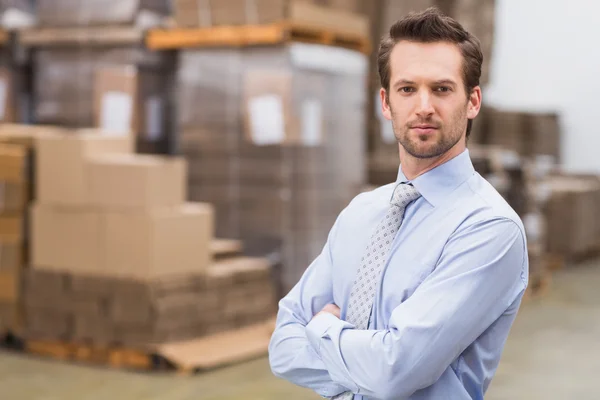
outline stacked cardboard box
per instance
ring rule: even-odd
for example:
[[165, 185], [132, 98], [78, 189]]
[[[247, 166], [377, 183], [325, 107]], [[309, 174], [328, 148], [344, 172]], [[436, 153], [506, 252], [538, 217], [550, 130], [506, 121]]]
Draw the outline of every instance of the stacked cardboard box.
[[75, 128], [95, 126], [105, 130], [133, 130], [137, 135], [138, 151], [146, 153], [168, 153], [169, 103], [169, 81], [172, 76], [172, 56], [149, 51], [143, 47], [143, 29], [160, 24], [170, 9], [168, 0], [100, 0], [91, 2], [86, 0], [44, 0], [37, 2], [37, 28], [24, 33], [22, 41], [25, 45], [33, 47], [33, 121], [39, 124], [52, 124]]
[[357, 12], [360, 5], [357, 1], [341, 0], [320, 1], [316, 0], [220, 0], [216, 1], [188, 0], [174, 0], [174, 14], [177, 25], [181, 27], [199, 27], [266, 24], [280, 22], [284, 20], [306, 27], [328, 29], [368, 37], [369, 31], [368, 19]]
[[271, 318], [275, 311], [275, 302], [270, 275], [270, 263], [265, 259], [236, 256], [213, 264], [202, 274], [168, 277], [146, 282], [127, 279], [103, 278], [74, 274], [37, 270], [30, 271], [27, 277], [25, 302], [28, 312], [27, 337], [36, 339], [81, 342], [91, 342], [97, 345], [115, 345], [138, 346], [187, 340], [247, 326]]
[[110, 47], [83, 47], [73, 46], [40, 48], [35, 50], [33, 90], [35, 94], [34, 119], [38, 124], [52, 124], [76, 128], [95, 126], [105, 130], [131, 130], [137, 134], [138, 150], [142, 152], [165, 152], [168, 145], [167, 131], [169, 126], [168, 109], [170, 67], [169, 56], [142, 49], [136, 43], [130, 46]]
[[478, 115], [477, 122], [482, 126], [482, 130], [476, 136], [478, 143], [501, 146], [514, 151], [525, 157], [533, 157], [537, 155], [553, 156], [556, 162], [560, 162], [560, 124], [559, 115], [555, 113], [516, 112], [499, 110], [491, 107], [486, 107], [480, 119]]
[[132, 154], [133, 147], [131, 135], [117, 136], [95, 130], [81, 130], [77, 132], [58, 133], [38, 139], [36, 201], [32, 208], [31, 272], [27, 276], [25, 297], [26, 321], [25, 336], [31, 339], [55, 339], [93, 342], [99, 344], [118, 343], [137, 345], [193, 338], [205, 334], [249, 324], [271, 312], [272, 294], [269, 263], [262, 259], [232, 258], [213, 263], [211, 244], [213, 237], [213, 208], [208, 204], [186, 202], [186, 163], [179, 158]]
[[22, 327], [23, 313], [21, 290], [24, 271], [28, 264], [29, 228], [29, 207], [34, 198], [34, 186], [35, 138], [53, 132], [53, 128], [22, 125], [2, 124], [0, 128], [0, 332], [9, 331], [16, 334], [20, 333]]
[[600, 177], [593, 175], [588, 176], [575, 174], [563, 174], [554, 174], [543, 182], [544, 188], [549, 194], [544, 210], [547, 220], [547, 245], [549, 253], [562, 255], [567, 259], [575, 259], [588, 253], [597, 252], [600, 245], [600, 225], [597, 218], [600, 213]]
[[25, 234], [24, 230], [26, 210], [28, 198], [27, 152], [23, 147], [16, 145], [0, 144], [0, 333], [17, 328], [19, 314], [20, 277], [24, 262]]
[[283, 267], [282, 285], [289, 289], [319, 252], [337, 215], [359, 191], [365, 180], [363, 134], [364, 130], [366, 57], [356, 52], [314, 45], [292, 44], [288, 46], [244, 49], [192, 50], [182, 52], [178, 77], [180, 90], [178, 127], [181, 149], [189, 163], [189, 189], [192, 200], [212, 202], [216, 207], [217, 236], [243, 239], [248, 253], [256, 255], [281, 252]]
[[141, 19], [157, 23], [169, 13], [169, 0], [97, 0], [93, 1], [85, 0], [36, 0], [36, 10], [38, 25], [48, 27], [64, 27], [97, 25], [130, 25], [142, 22]]

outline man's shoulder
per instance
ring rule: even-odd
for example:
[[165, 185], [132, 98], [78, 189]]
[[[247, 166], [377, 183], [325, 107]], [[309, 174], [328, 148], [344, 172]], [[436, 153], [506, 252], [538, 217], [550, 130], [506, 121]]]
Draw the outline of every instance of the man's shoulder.
[[505, 197], [489, 182], [480, 175], [476, 174], [468, 182], [468, 187], [472, 196], [472, 201], [471, 205], [473, 209], [468, 219], [474, 221], [479, 220], [479, 222], [500, 219], [511, 221], [524, 233], [524, 228], [522, 220], [516, 211], [509, 203]]

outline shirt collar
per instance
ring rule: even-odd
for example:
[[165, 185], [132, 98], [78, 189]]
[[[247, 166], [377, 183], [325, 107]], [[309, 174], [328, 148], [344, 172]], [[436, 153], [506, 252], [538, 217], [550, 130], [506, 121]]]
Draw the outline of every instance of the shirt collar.
[[467, 148], [462, 153], [452, 159], [421, 175], [411, 181], [408, 180], [402, 171], [402, 167], [400, 164], [396, 183], [412, 183], [413, 185], [425, 199], [428, 202], [435, 207], [449, 194], [474, 174], [474, 168]]

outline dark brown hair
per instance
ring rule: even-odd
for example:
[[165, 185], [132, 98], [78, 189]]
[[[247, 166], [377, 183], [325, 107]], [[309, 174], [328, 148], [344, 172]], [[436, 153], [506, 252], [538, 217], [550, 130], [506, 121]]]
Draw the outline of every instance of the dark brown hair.
[[[389, 34], [382, 38], [379, 49], [378, 58], [378, 70], [382, 87], [388, 92], [390, 88], [390, 54], [397, 43], [403, 40], [425, 43], [444, 42], [456, 44], [459, 48], [463, 57], [463, 79], [465, 90], [468, 96], [475, 87], [479, 86], [483, 59], [480, 42], [477, 38], [465, 30], [460, 23], [444, 14], [435, 7], [430, 7], [424, 11], [411, 13], [394, 23], [390, 29]], [[470, 133], [473, 120], [469, 120], [467, 131], [467, 138]]]

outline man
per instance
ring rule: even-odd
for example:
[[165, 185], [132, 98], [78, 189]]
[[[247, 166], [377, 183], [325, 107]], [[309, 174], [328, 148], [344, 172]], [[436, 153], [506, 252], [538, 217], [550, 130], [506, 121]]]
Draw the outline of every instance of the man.
[[269, 347], [270, 363], [274, 374], [326, 397], [341, 399], [482, 399], [495, 372], [507, 337], [528, 282], [528, 254], [523, 225], [517, 215], [490, 184], [474, 171], [466, 145], [471, 122], [478, 114], [481, 103], [479, 80], [483, 58], [478, 41], [453, 20], [431, 8], [421, 13], [409, 15], [391, 27], [390, 35], [381, 42], [378, 59], [383, 113], [391, 121], [399, 146], [401, 162], [397, 182], [357, 196], [340, 214], [321, 253], [309, 267], [299, 282], [280, 303], [276, 328]]

